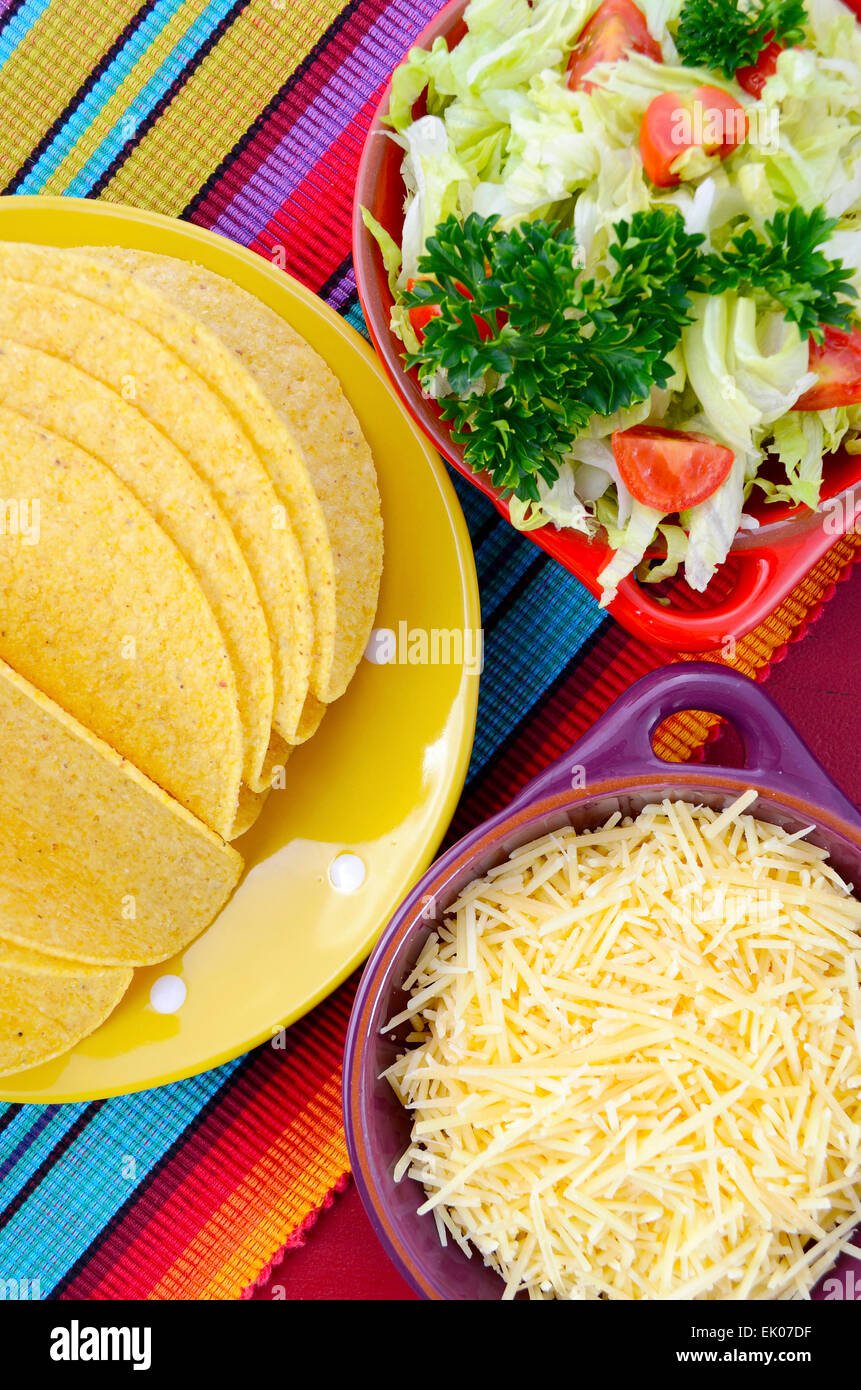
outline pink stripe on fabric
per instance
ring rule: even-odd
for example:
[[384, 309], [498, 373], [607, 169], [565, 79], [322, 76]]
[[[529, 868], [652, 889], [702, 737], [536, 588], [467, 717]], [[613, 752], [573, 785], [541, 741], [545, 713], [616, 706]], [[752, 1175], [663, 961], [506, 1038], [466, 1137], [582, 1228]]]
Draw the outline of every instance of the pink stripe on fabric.
[[[369, 7], [360, 6], [279, 106], [278, 117], [287, 116], [289, 124], [283, 137], [247, 178], [214, 223], [215, 231], [248, 246], [265, 223], [269, 222], [341, 136], [371, 96], [388, 77], [395, 63], [440, 7], [431, 0], [408, 6], [396, 0], [372, 24], [367, 24]], [[337, 67], [334, 61], [341, 51], [343, 55]]]
[[[365, 135], [385, 86], [382, 82], [337, 142], [328, 149], [284, 206], [250, 244], [251, 248], [283, 265], [286, 252], [286, 269], [317, 293], [335, 275], [351, 251], [351, 212], [356, 172]], [[307, 232], [308, 225], [315, 225], [315, 237], [309, 238]]]

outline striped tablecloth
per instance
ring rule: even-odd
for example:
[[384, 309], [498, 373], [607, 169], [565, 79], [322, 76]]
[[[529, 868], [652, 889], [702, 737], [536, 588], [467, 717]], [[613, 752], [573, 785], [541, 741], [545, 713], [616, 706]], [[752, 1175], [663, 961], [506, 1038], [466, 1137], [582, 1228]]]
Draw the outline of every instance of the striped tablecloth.
[[[268, 256], [282, 247], [288, 270], [361, 328], [348, 241], [352, 187], [363, 136], [390, 69], [439, 7], [427, 0], [189, 0], [0, 0], [0, 187], [4, 193], [87, 195], [193, 220]], [[250, 1289], [281, 1250], [298, 1242], [319, 1209], [346, 1180], [347, 1159], [340, 1117], [340, 1062], [354, 981], [291, 1030], [286, 1051], [266, 1047], [194, 1079], [142, 1095], [70, 1106], [0, 1106], [0, 1276], [30, 1281], [31, 1297], [237, 1298]], [[486, 637], [486, 664], [472, 764], [450, 836], [461, 833], [509, 800], [514, 791], [581, 733], [624, 688], [666, 658], [625, 635], [570, 576], [504, 525], [473, 489], [456, 480], [476, 550]], [[759, 679], [805, 627], [852, 565], [859, 541], [842, 539], [771, 619], [739, 645], [731, 664]], [[673, 719], [664, 750], [679, 758], [693, 756], [710, 732], [710, 720], [687, 714]]]

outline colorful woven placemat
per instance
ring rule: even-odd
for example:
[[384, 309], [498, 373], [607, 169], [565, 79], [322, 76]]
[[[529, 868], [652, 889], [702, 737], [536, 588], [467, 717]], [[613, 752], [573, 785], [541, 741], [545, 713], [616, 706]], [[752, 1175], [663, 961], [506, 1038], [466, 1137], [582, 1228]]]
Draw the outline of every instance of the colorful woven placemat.
[[[349, 212], [353, 181], [364, 132], [391, 67], [440, 6], [424, 0], [181, 0], [0, 0], [0, 191], [101, 197], [191, 219], [274, 258], [361, 328], [350, 259]], [[262, 1276], [279, 1251], [302, 1240], [303, 1231], [345, 1178], [347, 1159], [340, 1119], [340, 1061], [354, 983], [350, 982], [289, 1032], [282, 1051], [269, 1046], [197, 1078], [142, 1095], [70, 1106], [0, 1106], [0, 1279], [29, 1280], [28, 1295], [51, 1298], [237, 1298]], [[636, 678], [666, 661], [609, 621], [579, 584], [504, 524], [471, 487], [456, 480], [477, 556], [486, 638], [486, 664], [472, 764], [450, 837], [461, 833], [509, 800], [518, 787], [566, 747]], [[859, 540], [842, 539], [769, 620], [724, 661], [759, 679], [805, 629], [858, 555]], [[662, 752], [679, 760], [694, 755], [712, 730], [710, 717], [684, 713], [665, 728]]]

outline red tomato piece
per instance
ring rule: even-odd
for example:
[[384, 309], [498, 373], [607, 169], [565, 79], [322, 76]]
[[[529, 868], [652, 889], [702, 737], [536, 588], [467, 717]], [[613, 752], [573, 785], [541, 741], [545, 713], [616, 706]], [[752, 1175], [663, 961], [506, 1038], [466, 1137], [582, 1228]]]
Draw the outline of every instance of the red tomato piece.
[[660, 187], [668, 187], [679, 183], [679, 175], [672, 172], [671, 166], [686, 146], [674, 136], [683, 108], [678, 94], [666, 92], [655, 97], [647, 108], [640, 128], [640, 146], [645, 172], [652, 182]]
[[646, 174], [658, 187], [669, 187], [679, 183], [679, 175], [671, 170], [675, 160], [687, 149], [699, 146], [708, 154], [723, 159], [745, 140], [747, 135], [747, 119], [742, 105], [723, 89], [711, 86], [701, 86], [686, 94], [666, 92], [654, 98], [645, 112], [640, 131], [640, 146]]
[[814, 411], [861, 403], [861, 329], [855, 328], [849, 333], [831, 326], [825, 326], [823, 343], [810, 342], [808, 369], [818, 375], [817, 383], [808, 389], [796, 402], [793, 409]]
[[[441, 310], [438, 304], [413, 306], [408, 311], [410, 322], [420, 342], [426, 327], [432, 318], [440, 316]], [[416, 278], [409, 278], [407, 282], [407, 290], [412, 291], [416, 283]]]
[[599, 63], [624, 59], [632, 51], [639, 52], [661, 63], [662, 57], [660, 46], [650, 34], [643, 14], [631, 0], [605, 0], [582, 30], [571, 55], [568, 67], [568, 84], [570, 88], [592, 91], [594, 84], [585, 79], [588, 72]]
[[707, 436], [647, 426], [639, 426], [626, 430], [613, 432], [612, 447], [622, 480], [634, 498], [643, 505], [665, 513], [681, 511], [698, 504], [713, 494], [729, 475], [734, 457], [732, 451]]
[[[421, 340], [424, 330], [431, 319], [441, 315], [441, 308], [437, 304], [413, 306], [409, 311], [409, 318], [417, 337]], [[478, 330], [480, 339], [486, 340], [493, 336], [491, 328], [485, 319], [478, 315], [472, 315]], [[473, 297], [468, 288], [456, 280], [455, 285], [459, 292], [470, 301]], [[407, 282], [407, 290], [411, 291], [417, 282], [415, 278], [409, 278]]]
[[759, 98], [767, 80], [776, 73], [778, 56], [783, 51], [783, 46], [773, 40], [770, 33], [766, 38], [766, 43], [759, 55], [755, 64], [739, 68], [734, 75], [744, 90], [753, 96]]

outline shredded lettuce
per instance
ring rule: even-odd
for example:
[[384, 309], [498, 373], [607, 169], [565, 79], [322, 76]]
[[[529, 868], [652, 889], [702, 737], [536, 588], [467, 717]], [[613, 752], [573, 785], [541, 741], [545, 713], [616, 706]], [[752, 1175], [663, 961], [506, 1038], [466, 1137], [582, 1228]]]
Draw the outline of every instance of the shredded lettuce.
[[388, 122], [398, 132], [404, 132], [412, 122], [414, 104], [431, 88], [428, 103], [429, 112], [434, 109], [433, 92], [434, 75], [447, 60], [447, 46], [443, 38], [438, 38], [430, 50], [415, 48], [410, 51], [405, 61], [399, 65], [393, 74], [389, 104]]
[[685, 561], [685, 579], [691, 588], [699, 592], [704, 591], [719, 565], [724, 561], [739, 527], [743, 509], [747, 462], [744, 453], [737, 453], [730, 474], [713, 495], [697, 506], [681, 514], [680, 520], [688, 535], [688, 546]]
[[412, 327], [408, 313], [398, 299], [398, 290], [400, 286], [402, 266], [402, 256], [401, 249], [392, 237], [366, 207], [361, 207], [361, 214], [364, 225], [377, 242], [388, 277], [389, 288], [394, 297], [389, 326], [404, 344], [408, 351], [416, 351], [418, 347], [418, 340]]
[[394, 292], [397, 286], [401, 270], [402, 260], [401, 249], [392, 237], [364, 205], [361, 209], [362, 220], [365, 226], [377, 242], [380, 249], [384, 265], [388, 275], [390, 289]]
[[767, 479], [757, 480], [769, 500], [787, 501], [793, 505], [805, 505], [815, 511], [819, 500], [823, 471], [823, 456], [839, 448], [850, 428], [849, 411], [845, 408], [836, 408], [819, 412], [793, 411], [774, 421], [772, 447], [786, 473], [786, 483], [776, 484]]
[[790, 408], [815, 378], [807, 372], [809, 349], [795, 325], [769, 307], [758, 313], [755, 301], [728, 291], [718, 296], [694, 296], [693, 323], [682, 332], [686, 374], [699, 400], [709, 433], [735, 450], [749, 454], [761, 440], [766, 426]]
[[656, 584], [675, 577], [687, 554], [688, 542], [687, 534], [680, 525], [662, 524], [658, 527], [659, 534], [663, 537], [666, 548], [666, 557], [656, 565], [642, 564], [637, 575], [641, 583]]
[[759, 412], [761, 424], [768, 424], [790, 409], [802, 393], [815, 379], [807, 370], [809, 350], [796, 325], [787, 321], [781, 312], [766, 312], [757, 317], [757, 307], [752, 299], [742, 297], [737, 299], [733, 309], [730, 333], [730, 367], [738, 389]]
[[642, 561], [646, 551], [655, 539], [658, 526], [662, 519], [662, 513], [633, 500], [630, 516], [625, 526], [618, 530], [607, 526], [608, 539], [615, 552], [609, 562], [600, 573], [599, 580], [602, 587], [601, 607], [607, 607], [616, 596], [619, 583], [633, 571]]
[[[543, 70], [532, 82], [527, 99], [511, 111], [508, 156], [504, 185], [506, 205], [499, 209], [504, 221], [515, 216], [518, 220], [566, 200], [596, 177], [600, 169], [600, 150], [588, 117], [588, 107], [581, 95], [570, 90], [561, 74]], [[485, 183], [484, 202], [489, 202]]]
[[406, 278], [418, 277], [418, 261], [425, 248], [428, 237], [445, 218], [459, 210], [459, 198], [462, 185], [470, 186], [468, 172], [457, 158], [449, 152], [448, 134], [444, 122], [438, 117], [427, 115], [411, 125], [402, 136], [406, 151], [402, 169], [405, 183], [412, 196], [405, 214], [402, 243], [403, 273]]
[[694, 296], [692, 324], [683, 331], [682, 339], [687, 377], [701, 404], [703, 412], [715, 437], [735, 450], [746, 451], [752, 447], [752, 432], [761, 420], [760, 411], [740, 390], [731, 366], [731, 342], [732, 320], [737, 298], [732, 293], [726, 292], [719, 296]]
[[587, 534], [593, 533], [597, 528], [597, 524], [591, 512], [584, 504], [576, 489], [574, 467], [569, 463], [563, 463], [560, 468], [559, 476], [550, 487], [541, 478], [537, 481], [539, 497], [538, 502], [524, 503], [515, 498], [510, 499], [509, 510], [513, 524], [520, 530], [529, 530], [548, 523]]
[[738, 175], [740, 186], [749, 190], [756, 186], [759, 205], [754, 211], [771, 216], [765, 204], [800, 204], [806, 211], [823, 202], [829, 216], [842, 216], [858, 204], [861, 187], [856, 181], [861, 173], [856, 167], [861, 149], [861, 43], [856, 35], [859, 27], [849, 13], [847, 29], [839, 15], [834, 17], [838, 32], [851, 37], [840, 56], [826, 56], [809, 48], [790, 48], [779, 55], [776, 74], [767, 82], [761, 101], [755, 106], [760, 131], [767, 131], [773, 138], [767, 143], [750, 143]]

